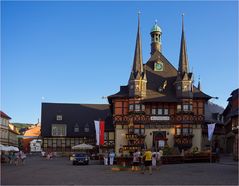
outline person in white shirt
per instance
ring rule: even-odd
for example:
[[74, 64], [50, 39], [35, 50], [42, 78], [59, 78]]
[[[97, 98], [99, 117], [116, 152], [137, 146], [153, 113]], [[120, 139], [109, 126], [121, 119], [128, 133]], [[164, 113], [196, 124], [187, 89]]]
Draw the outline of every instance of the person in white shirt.
[[110, 165], [113, 165], [114, 161], [115, 154], [113, 150], [109, 155], [110, 161]]
[[107, 150], [104, 155], [104, 165], [108, 165], [108, 155]]
[[152, 155], [152, 168], [156, 168], [156, 167], [157, 163], [156, 165], [157, 161], [157, 152], [153, 152]]
[[140, 154], [141, 154], [139, 150], [135, 150], [135, 152], [133, 154], [133, 160], [132, 171], [138, 171], [139, 170], [139, 166]]

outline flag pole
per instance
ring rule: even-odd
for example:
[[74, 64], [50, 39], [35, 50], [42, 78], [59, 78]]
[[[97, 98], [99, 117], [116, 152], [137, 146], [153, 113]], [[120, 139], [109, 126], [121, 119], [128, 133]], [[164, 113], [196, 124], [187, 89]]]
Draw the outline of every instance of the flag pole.
[[212, 141], [211, 139], [210, 146], [210, 152], [211, 150], [210, 155], [210, 163], [212, 163]]
[[[99, 155], [100, 153], [100, 131], [99, 134], [99, 146], [98, 151], [99, 149]], [[99, 117], [99, 129], [100, 127], [100, 123], [101, 119]]]

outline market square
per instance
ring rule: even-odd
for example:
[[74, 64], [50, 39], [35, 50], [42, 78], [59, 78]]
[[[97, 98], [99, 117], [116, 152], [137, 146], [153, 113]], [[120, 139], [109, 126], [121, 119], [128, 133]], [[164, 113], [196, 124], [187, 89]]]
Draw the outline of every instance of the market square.
[[151, 176], [147, 171], [144, 175], [139, 172], [132, 172], [131, 170], [125, 171], [112, 171], [110, 166], [99, 165], [99, 162], [93, 161], [88, 166], [81, 165], [77, 166], [73, 166], [69, 159], [65, 158], [54, 158], [50, 161], [38, 156], [30, 156], [27, 160], [25, 165], [21, 166], [7, 165], [3, 165], [1, 169], [1, 185], [238, 185], [238, 164], [234, 162], [228, 157], [224, 157], [220, 163], [204, 163], [174, 164], [162, 165], [159, 170], [153, 170], [153, 174]]
[[20, 2], [2, 1], [2, 19], [1, 28], [2, 34], [1, 71], [2, 87], [1, 91], [2, 99], [0, 114], [0, 128], [1, 184], [6, 185], [213, 185], [238, 185], [238, 139], [239, 91], [238, 70], [238, 1], [222, 2], [140, 2], [83, 2], [79, 1], [41, 2], [24, 1]]

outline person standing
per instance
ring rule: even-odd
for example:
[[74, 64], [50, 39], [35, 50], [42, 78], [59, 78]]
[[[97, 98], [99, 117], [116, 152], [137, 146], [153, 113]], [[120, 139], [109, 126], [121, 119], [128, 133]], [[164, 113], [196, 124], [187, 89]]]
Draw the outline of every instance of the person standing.
[[14, 157], [15, 161], [15, 163], [14, 161], [15, 165], [18, 165], [19, 164], [20, 156], [20, 152], [16, 152], [15, 154], [14, 152], [15, 158]]
[[147, 149], [147, 150], [144, 155], [145, 160], [144, 163], [145, 161], [144, 165], [145, 165], [143, 173], [144, 173], [146, 168], [150, 169], [149, 170], [150, 175], [152, 175], [152, 153], [150, 149]]
[[114, 161], [115, 154], [113, 150], [109, 155], [110, 161], [110, 165], [113, 165]]
[[26, 155], [25, 154], [23, 151], [20, 151], [20, 154], [21, 164], [25, 164]]
[[139, 165], [140, 153], [138, 150], [135, 150], [134, 154], [133, 152], [133, 160], [132, 171], [138, 171], [139, 167], [138, 169]]
[[152, 168], [156, 168], [156, 167], [157, 163], [156, 165], [157, 161], [157, 152], [153, 152], [152, 155]]
[[163, 157], [163, 152], [161, 148], [158, 153], [157, 151], [157, 157], [156, 155], [157, 159], [157, 164], [158, 170], [160, 170], [161, 160], [162, 155]]
[[107, 150], [104, 154], [104, 165], [108, 165], [108, 155]]

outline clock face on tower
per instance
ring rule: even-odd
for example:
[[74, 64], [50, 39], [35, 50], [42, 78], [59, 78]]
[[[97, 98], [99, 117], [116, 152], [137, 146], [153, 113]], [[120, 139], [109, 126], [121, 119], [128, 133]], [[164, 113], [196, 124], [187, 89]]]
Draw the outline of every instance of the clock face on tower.
[[163, 64], [160, 60], [159, 62], [155, 62], [154, 65], [154, 71], [163, 71]]

